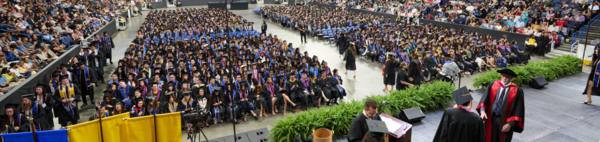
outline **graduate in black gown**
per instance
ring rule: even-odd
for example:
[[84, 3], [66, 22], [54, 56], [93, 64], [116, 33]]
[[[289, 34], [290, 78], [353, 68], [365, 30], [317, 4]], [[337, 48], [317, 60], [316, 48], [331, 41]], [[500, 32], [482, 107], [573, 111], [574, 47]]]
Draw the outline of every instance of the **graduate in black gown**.
[[38, 103], [39, 102], [34, 101], [34, 94], [28, 94], [22, 96], [22, 110], [21, 114], [25, 116], [27, 117], [25, 118], [32, 119], [34, 123], [30, 124], [33, 125], [36, 130], [36, 131], [47, 130], [50, 128], [46, 116], [46, 112], [43, 105]]
[[44, 112], [45, 110], [45, 114], [48, 124], [48, 129], [50, 130], [54, 130], [53, 117], [54, 117], [52, 109], [53, 109], [54, 104], [54, 100], [52, 95], [49, 90], [47, 94], [46, 87], [47, 89], [46, 85], [42, 84], [38, 84], [37, 86], [36, 84], [35, 91], [34, 100], [43, 107]]
[[366, 120], [381, 120], [378, 113], [377, 112], [378, 103], [374, 100], [373, 99], [369, 99], [365, 101], [365, 107], [363, 111], [354, 118], [349, 129], [348, 136], [348, 141], [351, 142], [361, 142], [363, 138], [363, 137], [369, 130]]
[[4, 108], [4, 114], [2, 117], [3, 122], [2, 124], [4, 128], [1, 133], [4, 134], [20, 132], [28, 132], [30, 127], [30, 122], [25, 118], [27, 117], [17, 112], [17, 107], [20, 105], [16, 104], [6, 104]]
[[587, 84], [585, 89], [583, 93], [581, 94], [587, 95], [587, 99], [581, 104], [591, 104], [592, 100], [591, 95], [598, 96], [600, 95], [600, 83], [598, 83], [598, 80], [600, 80], [600, 58], [598, 58], [600, 53], [599, 52], [598, 45], [594, 51], [594, 52], [591, 65], [592, 65], [591, 71], [588, 77], [588, 79], [586, 83]]
[[391, 90], [388, 91], [392, 91], [394, 90], [394, 86], [396, 82], [396, 70], [398, 67], [399, 66], [392, 54], [388, 54], [387, 59], [386, 63], [385, 61], [384, 78], [384, 80], [385, 88], [382, 90], [387, 91], [388, 89], [388, 85], [391, 85]]
[[62, 127], [66, 127], [68, 122], [71, 122], [72, 124], [76, 124], [80, 117], [77, 105], [77, 102], [81, 100], [81, 92], [76, 84], [69, 82], [68, 76], [64, 75], [60, 77], [61, 84], [56, 90], [53, 96], [56, 104], [54, 110], [55, 108], [55, 114], [59, 119], [59, 123]]
[[501, 80], [491, 82], [488, 86], [481, 99], [477, 109], [482, 119], [486, 119], [485, 126], [486, 124], [486, 135], [487, 137], [486, 142], [510, 142], [512, 139], [513, 132], [521, 133], [524, 129], [525, 112], [524, 95], [523, 90], [515, 85], [516, 84], [510, 82], [512, 78], [517, 77], [517, 74], [513, 71], [509, 69], [503, 69], [496, 72], [501, 73]]
[[436, 132], [433, 142], [481, 142], [485, 141], [485, 126], [482, 120], [476, 112], [470, 108], [473, 99], [471, 95], [466, 87], [463, 87], [451, 93], [455, 101], [458, 106], [455, 108], [450, 108], [445, 110], [444, 114]]

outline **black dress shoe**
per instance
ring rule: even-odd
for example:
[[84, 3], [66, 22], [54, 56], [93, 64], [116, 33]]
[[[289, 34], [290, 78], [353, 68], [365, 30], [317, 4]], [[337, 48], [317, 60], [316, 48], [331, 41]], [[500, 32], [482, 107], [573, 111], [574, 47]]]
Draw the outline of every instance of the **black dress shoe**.
[[83, 103], [81, 107], [87, 106], [89, 104], [85, 103], [84, 104]]

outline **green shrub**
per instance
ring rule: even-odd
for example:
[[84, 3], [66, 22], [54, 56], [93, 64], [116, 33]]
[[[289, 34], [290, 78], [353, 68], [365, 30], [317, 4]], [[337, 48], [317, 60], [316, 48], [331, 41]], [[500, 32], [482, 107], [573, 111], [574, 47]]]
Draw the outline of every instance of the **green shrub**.
[[[527, 84], [535, 77], [542, 76], [548, 81], [551, 81], [563, 76], [569, 76], [581, 72], [582, 68], [582, 60], [574, 56], [570, 55], [565, 55], [546, 61], [540, 62], [530, 63], [524, 66], [508, 67], [511, 69], [518, 75], [518, 82], [515, 77], [512, 82], [513, 82], [520, 86]], [[473, 88], [487, 88], [488, 84], [501, 78], [500, 74], [495, 71], [497, 70], [493, 70], [484, 73], [474, 79]]]
[[334, 136], [338, 136], [347, 134], [352, 120], [364, 109], [364, 101], [367, 99], [373, 99], [380, 103], [382, 101], [387, 101], [390, 105], [383, 106], [379, 112], [381, 112], [394, 115], [396, 111], [403, 109], [414, 107], [420, 107], [425, 110], [429, 110], [441, 107], [449, 100], [451, 100], [451, 93], [455, 88], [453, 84], [446, 82], [436, 81], [429, 84], [424, 84], [419, 87], [412, 87], [402, 91], [393, 91], [388, 95], [372, 95], [363, 100], [354, 100], [341, 103], [336, 106], [325, 108], [309, 110], [305, 112], [299, 113], [293, 117], [291, 116], [278, 120], [270, 131], [270, 139], [274, 141], [288, 142], [293, 140], [296, 135], [300, 135], [304, 137], [310, 136], [312, 135], [312, 131], [318, 128], [327, 128], [334, 131]]

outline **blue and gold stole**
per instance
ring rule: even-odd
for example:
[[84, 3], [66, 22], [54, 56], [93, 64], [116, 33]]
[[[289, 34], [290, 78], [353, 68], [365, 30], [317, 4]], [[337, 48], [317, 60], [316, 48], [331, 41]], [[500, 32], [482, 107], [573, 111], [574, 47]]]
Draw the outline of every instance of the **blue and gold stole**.
[[598, 59], [593, 63], [597, 65], [596, 66], [594, 73], [594, 86], [592, 87], [598, 87], [599, 83], [600, 84], [599, 80], [600, 82], [600, 59]]
[[[67, 88], [65, 88], [67, 84], [63, 85], [60, 86], [59, 91], [59, 92], [61, 99], [68, 99], [73, 98], [75, 97], [75, 93], [74, 88], [72, 84], [73, 83], [68, 83], [69, 87]], [[74, 101], [73, 102], [69, 102], [63, 103], [63, 105], [67, 111], [70, 115], [74, 115], [73, 109], [75, 109], [76, 105], [73, 105]]]
[[[84, 72], [86, 83], [86, 88], [87, 86], [89, 90], [90, 88], [90, 83], [91, 85], [90, 78], [88, 69], [87, 65], [85, 68], [84, 66]], [[77, 73], [80, 78], [81, 76], [81, 69], [79, 69]]]

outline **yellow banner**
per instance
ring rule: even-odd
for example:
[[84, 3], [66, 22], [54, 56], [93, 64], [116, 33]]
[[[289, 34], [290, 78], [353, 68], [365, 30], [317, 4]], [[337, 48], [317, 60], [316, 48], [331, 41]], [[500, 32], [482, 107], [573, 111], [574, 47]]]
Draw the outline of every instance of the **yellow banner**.
[[[129, 141], [132, 142], [155, 142], [154, 120], [154, 116], [150, 115], [151, 116], [147, 116], [132, 118], [128, 119], [127, 125], [129, 128], [128, 133], [129, 131]], [[181, 137], [178, 138], [181, 139]]]
[[98, 120], [94, 120], [92, 121], [86, 122], [66, 127], [70, 130], [66, 131], [68, 132], [69, 140], [71, 142], [101, 142], [100, 124]]
[[129, 121], [124, 121], [124, 119], [126, 120], [130, 118], [130, 117], [129, 113], [124, 113], [122, 114], [121, 114], [105, 118], [102, 119], [102, 130], [103, 134], [104, 142], [129, 142], [129, 133], [127, 123]]
[[177, 112], [173, 113], [163, 114], [156, 115], [156, 119], [157, 131], [158, 137], [157, 138], [159, 142], [181, 142], [182, 140], [182, 135], [181, 112]]

